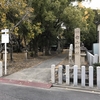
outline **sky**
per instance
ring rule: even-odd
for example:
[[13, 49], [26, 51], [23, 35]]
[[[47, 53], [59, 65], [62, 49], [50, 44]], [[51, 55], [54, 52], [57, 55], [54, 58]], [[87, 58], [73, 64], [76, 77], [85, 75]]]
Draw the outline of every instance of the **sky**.
[[93, 9], [100, 9], [100, 0], [93, 0], [90, 2], [89, 0], [85, 0], [85, 2], [83, 2], [83, 5], [86, 7], [91, 7]]
[[[100, 0], [91, 0], [91, 3], [90, 0], [84, 0], [86, 1], [82, 2], [83, 5], [88, 8], [89, 7], [93, 9], [100, 9]], [[77, 5], [77, 2], [74, 2], [74, 5]]]

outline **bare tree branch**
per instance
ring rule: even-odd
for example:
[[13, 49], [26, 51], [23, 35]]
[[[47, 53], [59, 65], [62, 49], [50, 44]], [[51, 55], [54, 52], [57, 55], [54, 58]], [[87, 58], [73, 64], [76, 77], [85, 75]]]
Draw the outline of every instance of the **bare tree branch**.
[[22, 18], [12, 29], [12, 32], [16, 26], [17, 27], [24, 19], [25, 19], [28, 14], [28, 11]]

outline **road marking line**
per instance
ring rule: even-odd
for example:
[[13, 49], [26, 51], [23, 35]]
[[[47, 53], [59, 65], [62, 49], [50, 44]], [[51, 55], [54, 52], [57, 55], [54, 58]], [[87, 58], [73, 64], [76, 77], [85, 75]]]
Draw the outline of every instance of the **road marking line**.
[[65, 88], [68, 90], [80, 92], [82, 92], [94, 94], [100, 94], [99, 90], [98, 92], [94, 90], [95, 91], [90, 90], [92, 91], [87, 90], [83, 90], [73, 89]]

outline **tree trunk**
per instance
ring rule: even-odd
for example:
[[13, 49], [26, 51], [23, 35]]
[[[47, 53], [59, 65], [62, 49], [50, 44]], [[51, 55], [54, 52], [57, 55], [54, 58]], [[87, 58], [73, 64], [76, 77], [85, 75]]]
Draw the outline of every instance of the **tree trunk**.
[[35, 52], [35, 56], [38, 56], [38, 43], [36, 41], [34, 51]]
[[10, 60], [12, 63], [13, 59], [13, 47], [11, 43], [10, 50]]
[[50, 55], [50, 49], [49, 40], [47, 40], [47, 43], [45, 47], [45, 55]]

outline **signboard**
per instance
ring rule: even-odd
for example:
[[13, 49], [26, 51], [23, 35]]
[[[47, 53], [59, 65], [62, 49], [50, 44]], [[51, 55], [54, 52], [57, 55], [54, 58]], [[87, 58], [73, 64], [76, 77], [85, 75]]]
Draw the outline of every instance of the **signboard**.
[[4, 32], [9, 32], [9, 29], [5, 29], [1, 30], [2, 34]]
[[7, 43], [9, 43], [9, 34], [5, 34], [10, 31], [8, 30], [10, 29], [5, 29], [1, 30], [2, 33], [6, 33], [4, 34], [2, 34], [1, 38], [1, 42], [4, 43], [5, 43], [5, 76], [7, 73], [7, 51], [6, 53], [7, 47]]
[[5, 43], [9, 43], [9, 34], [2, 34], [1, 39], [2, 41], [0, 42]]

